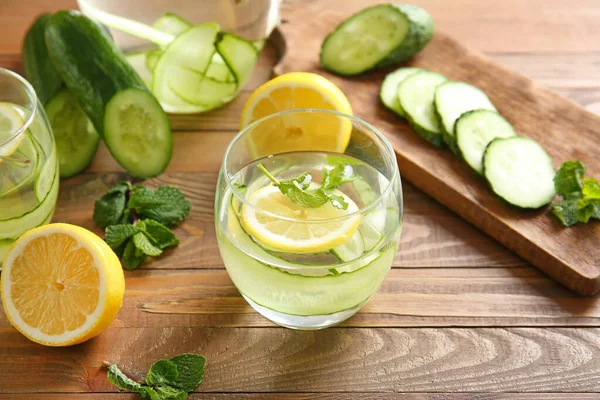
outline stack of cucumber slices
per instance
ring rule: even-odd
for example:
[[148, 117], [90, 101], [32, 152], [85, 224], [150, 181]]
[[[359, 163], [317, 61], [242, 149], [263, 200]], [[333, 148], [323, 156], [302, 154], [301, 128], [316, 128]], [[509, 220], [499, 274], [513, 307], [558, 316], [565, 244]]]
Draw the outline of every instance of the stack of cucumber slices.
[[551, 159], [541, 145], [532, 139], [518, 136], [510, 123], [500, 115], [485, 93], [473, 86], [463, 82], [450, 81], [442, 75], [425, 69], [412, 67], [398, 69], [388, 74], [383, 82], [380, 93], [380, 99], [386, 107], [408, 121], [415, 132], [438, 148], [449, 147], [453, 153], [462, 159], [474, 170], [485, 178], [495, 193], [515, 207], [536, 209], [549, 204], [556, 195], [553, 180], [555, 173]]

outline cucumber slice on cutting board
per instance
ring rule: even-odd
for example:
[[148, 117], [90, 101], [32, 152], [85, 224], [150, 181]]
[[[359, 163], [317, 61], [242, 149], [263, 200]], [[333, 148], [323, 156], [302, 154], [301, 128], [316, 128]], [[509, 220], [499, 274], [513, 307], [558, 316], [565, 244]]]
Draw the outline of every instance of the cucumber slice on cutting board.
[[387, 108], [395, 112], [399, 116], [404, 118], [406, 115], [397, 97], [399, 84], [404, 81], [407, 77], [424, 70], [420, 68], [400, 68], [387, 74], [382, 84], [380, 91], [380, 100]]
[[454, 132], [455, 121], [464, 113], [473, 110], [482, 109], [495, 111], [496, 109], [486, 95], [479, 89], [466, 83], [449, 81], [437, 87], [435, 91], [435, 108], [439, 116], [443, 130], [444, 141], [455, 154], [458, 154], [458, 149]]
[[518, 207], [535, 209], [549, 204], [556, 195], [553, 181], [555, 174], [551, 159], [544, 149], [534, 140], [529, 138], [514, 136], [514, 137], [494, 139], [488, 146], [485, 152], [483, 161], [484, 175], [494, 192], [509, 203]]
[[100, 139], [93, 125], [81, 108], [73, 95], [65, 88], [55, 96], [51, 100], [46, 107], [47, 116], [52, 128], [58, 154], [60, 174], [61, 178], [66, 178], [76, 175], [85, 169], [91, 162], [95, 154], [99, 144]]
[[429, 71], [422, 71], [408, 77], [398, 86], [398, 100], [415, 132], [437, 147], [444, 147], [443, 129], [437, 117], [434, 105], [434, 97], [437, 87], [447, 81], [447, 78], [437, 73]]
[[456, 121], [455, 128], [455, 134], [457, 146], [460, 154], [467, 164], [473, 168], [479, 174], [483, 174], [483, 155], [488, 144], [495, 139], [517, 136], [511, 124], [496, 112], [488, 110], [476, 110], [465, 113]]
[[341, 75], [356, 75], [377, 67], [398, 63], [411, 57], [423, 48], [429, 41], [433, 33], [433, 21], [426, 11], [414, 6], [389, 4], [381, 4], [361, 10], [344, 21], [331, 32], [325, 39], [321, 47], [320, 62], [326, 69]]

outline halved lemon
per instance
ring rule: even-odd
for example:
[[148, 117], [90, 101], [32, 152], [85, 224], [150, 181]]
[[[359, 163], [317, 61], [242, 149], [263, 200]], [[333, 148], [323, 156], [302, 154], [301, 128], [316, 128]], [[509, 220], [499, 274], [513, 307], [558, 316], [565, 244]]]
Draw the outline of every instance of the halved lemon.
[[18, 147], [23, 135], [19, 138], [15, 139], [9, 141], [13, 134], [24, 124], [24, 120], [14, 106], [9, 103], [4, 102], [0, 102], [0, 157], [6, 157], [11, 155]]
[[357, 206], [348, 196], [337, 190], [334, 194], [343, 196], [348, 205], [346, 210], [338, 209], [329, 203], [317, 208], [305, 208], [293, 202], [275, 186], [266, 186], [249, 195], [246, 203], [242, 206], [241, 221], [243, 226], [247, 232], [266, 247], [277, 251], [303, 254], [325, 252], [348, 241], [356, 231], [360, 223], [360, 215], [348, 215], [359, 210]]
[[123, 270], [117, 256], [101, 238], [84, 228], [67, 224], [50, 224], [29, 231], [13, 244], [4, 261], [0, 284], [3, 305], [6, 315], [13, 326], [32, 341], [49, 346], [66, 346], [80, 343], [99, 334], [113, 321], [122, 304], [125, 287]]
[[[247, 143], [253, 156], [258, 157], [290, 151], [321, 151], [344, 152], [350, 139], [353, 124], [348, 120], [332, 114], [320, 113], [296, 113], [268, 120], [249, 132]], [[331, 110], [351, 115], [352, 111], [350, 104], [341, 90], [332, 82], [317, 74], [302, 72], [291, 72], [275, 78], [256, 89], [247, 101], [242, 112], [241, 129], [259, 119], [280, 111], [309, 108]]]

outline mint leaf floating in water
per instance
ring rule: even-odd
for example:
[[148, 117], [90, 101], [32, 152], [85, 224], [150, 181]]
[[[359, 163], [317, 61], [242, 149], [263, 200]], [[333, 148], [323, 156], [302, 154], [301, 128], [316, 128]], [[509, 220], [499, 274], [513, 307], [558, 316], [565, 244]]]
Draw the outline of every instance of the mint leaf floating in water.
[[551, 206], [552, 213], [560, 219], [564, 226], [568, 227], [574, 225], [579, 222], [586, 223], [592, 218], [600, 219], [600, 185], [596, 179], [589, 177], [584, 179], [585, 165], [579, 161], [569, 161], [562, 164], [558, 170], [554, 179], [555, 191], [563, 197], [563, 201], [557, 202]]
[[285, 195], [293, 202], [305, 208], [317, 208], [322, 206], [329, 202], [335, 207], [341, 209], [346, 210], [348, 205], [343, 196], [334, 194], [333, 191], [343, 184], [351, 182], [355, 179], [350, 166], [339, 163], [332, 169], [323, 168], [322, 173], [322, 182], [320, 185], [312, 183], [312, 176], [308, 171], [296, 177], [279, 180], [269, 173], [262, 164], [258, 164], [258, 168], [268, 177], [271, 182], [279, 188], [281, 192]]
[[167, 360], [159, 360], [155, 362], [147, 373], [144, 381], [139, 381], [132, 378], [119, 369], [116, 365], [105, 362], [102, 364], [108, 369], [107, 378], [111, 383], [120, 389], [140, 394], [141, 398], [153, 400], [185, 400], [188, 394], [194, 390], [202, 381], [206, 364], [206, 359], [201, 355], [189, 353], [185, 353]]

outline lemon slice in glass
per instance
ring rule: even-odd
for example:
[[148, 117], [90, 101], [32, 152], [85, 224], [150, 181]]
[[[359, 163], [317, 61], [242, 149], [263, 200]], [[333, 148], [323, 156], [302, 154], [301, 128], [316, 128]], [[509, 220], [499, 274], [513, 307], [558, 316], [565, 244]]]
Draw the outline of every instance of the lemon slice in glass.
[[[295, 113], [261, 123], [260, 129], [253, 129], [248, 136], [248, 147], [253, 156], [258, 157], [289, 151], [321, 151], [344, 152], [350, 139], [353, 124], [347, 119], [338, 117], [334, 114], [322, 113]], [[352, 115], [351, 106], [344, 94], [333, 82], [317, 74], [302, 72], [291, 72], [273, 79], [256, 89], [247, 101], [242, 112], [241, 129], [259, 119], [277, 112], [296, 109], [324, 109]]]
[[18, 147], [23, 135], [17, 139], [9, 140], [18, 129], [24, 124], [24, 120], [14, 106], [5, 102], [0, 102], [0, 157], [6, 157], [11, 155]]
[[293, 202], [275, 186], [266, 186], [249, 195], [246, 202], [242, 208], [241, 217], [242, 225], [247, 232], [266, 247], [277, 251], [302, 254], [325, 252], [348, 241], [356, 231], [360, 223], [360, 215], [354, 214], [359, 208], [350, 198], [337, 190], [334, 194], [343, 196], [348, 205], [346, 210], [336, 208], [329, 202], [319, 208], [305, 208]]

